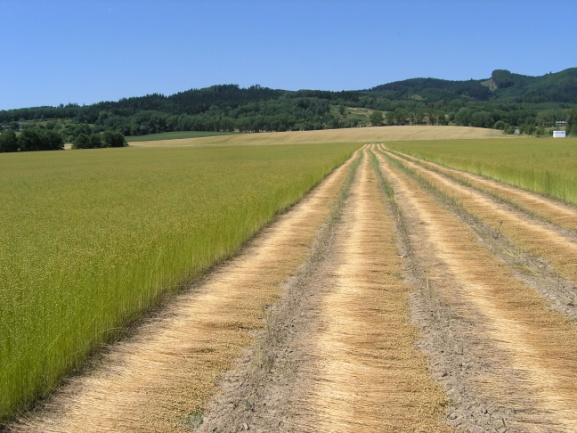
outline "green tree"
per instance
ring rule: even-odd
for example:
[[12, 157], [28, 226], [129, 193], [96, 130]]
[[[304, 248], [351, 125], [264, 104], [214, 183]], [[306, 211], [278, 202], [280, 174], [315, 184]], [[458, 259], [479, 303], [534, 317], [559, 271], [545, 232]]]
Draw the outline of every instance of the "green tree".
[[61, 135], [55, 131], [42, 129], [25, 129], [18, 138], [19, 147], [21, 151], [57, 150], [63, 150], [63, 140]]
[[534, 135], [537, 137], [541, 137], [545, 136], [546, 132], [545, 128], [541, 126], [537, 126], [536, 128], [535, 126]]
[[506, 88], [514, 85], [514, 78], [511, 72], [507, 70], [494, 70], [491, 77], [494, 84], [499, 88]]
[[19, 146], [18, 139], [14, 131], [8, 131], [0, 134], [0, 152], [15, 152], [19, 150]]
[[471, 126], [488, 128], [494, 126], [495, 120], [490, 112], [484, 111], [477, 111], [471, 115], [470, 122]]
[[99, 148], [103, 147], [103, 143], [102, 140], [101, 135], [97, 133], [90, 135], [89, 139], [90, 141], [90, 148]]
[[91, 144], [89, 135], [85, 134], [86, 133], [82, 133], [78, 135], [73, 139], [73, 146], [72, 144], [73, 149], [86, 149], [90, 148], [90, 144]]
[[45, 130], [40, 133], [41, 141], [41, 146], [42, 150], [64, 150], [64, 142], [62, 136], [57, 132], [53, 130]]
[[568, 121], [568, 131], [569, 135], [573, 136], [577, 136], [577, 108], [574, 108], [571, 112]]
[[19, 142], [19, 147], [21, 151], [34, 151], [41, 150], [41, 139], [39, 134], [37, 130], [33, 129], [25, 129], [20, 135], [18, 140]]
[[126, 147], [127, 143], [124, 135], [118, 132], [108, 131], [103, 133], [102, 137], [103, 147]]
[[392, 124], [401, 125], [405, 125], [407, 124], [407, 120], [409, 117], [409, 112], [405, 109], [399, 106], [398, 105], [390, 114], [390, 123]]
[[371, 114], [369, 119], [372, 126], [379, 126], [383, 125], [384, 119], [383, 113], [380, 111], [376, 110], [371, 113]]

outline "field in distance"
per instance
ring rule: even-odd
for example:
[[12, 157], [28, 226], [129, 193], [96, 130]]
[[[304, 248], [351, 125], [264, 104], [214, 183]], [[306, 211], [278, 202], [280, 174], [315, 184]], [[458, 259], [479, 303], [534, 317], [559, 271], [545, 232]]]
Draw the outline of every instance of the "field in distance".
[[142, 142], [164, 140], [184, 139], [191, 138], [206, 137], [224, 135], [230, 135], [235, 133], [233, 132], [226, 132], [204, 131], [175, 131], [171, 132], [166, 132], [142, 135], [138, 136], [130, 136], [126, 138], [130, 142]]
[[178, 139], [161, 139], [153, 141], [137, 142], [128, 137], [129, 143], [134, 146], [193, 146], [202, 146], [253, 145], [327, 143], [366, 143], [401, 140], [422, 140], [492, 138], [503, 137], [502, 131], [483, 128], [452, 126], [386, 126], [382, 127], [348, 128], [304, 131], [276, 132], [224, 135], [219, 136]]
[[65, 373], [79, 364], [92, 349], [157, 301], [159, 297], [237, 251], [239, 247], [277, 213], [295, 202], [335, 167], [341, 164], [357, 146], [353, 144], [315, 144], [307, 146], [240, 146], [224, 148], [136, 148], [0, 154], [0, 195], [3, 211], [0, 216], [0, 327], [0, 421], [35, 399], [51, 391]]

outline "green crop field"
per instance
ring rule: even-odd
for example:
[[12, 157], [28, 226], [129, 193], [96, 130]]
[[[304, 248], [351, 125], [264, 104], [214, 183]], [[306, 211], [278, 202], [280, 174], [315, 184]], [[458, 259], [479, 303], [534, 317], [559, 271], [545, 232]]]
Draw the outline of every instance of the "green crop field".
[[426, 141], [386, 143], [389, 148], [445, 165], [496, 179], [529, 190], [553, 197], [577, 205], [577, 139], [552, 139], [520, 138], [514, 139]]
[[278, 212], [292, 204], [351, 154], [356, 146], [351, 144], [312, 144], [306, 145], [243, 146], [211, 148], [137, 148], [5, 154], [0, 155], [0, 226], [0, 383], [0, 419], [9, 417], [18, 409], [51, 390], [65, 373], [75, 367], [99, 344], [114, 337], [114, 331], [156, 303], [162, 294], [175, 290], [185, 281], [198, 275], [215, 263], [229, 256]]
[[230, 135], [235, 133], [228, 132], [200, 131], [176, 131], [172, 132], [168, 132], [135, 136], [131, 136], [127, 137], [127, 141], [132, 142], [139, 142], [161, 140], [181, 139], [202, 137], [222, 135]]

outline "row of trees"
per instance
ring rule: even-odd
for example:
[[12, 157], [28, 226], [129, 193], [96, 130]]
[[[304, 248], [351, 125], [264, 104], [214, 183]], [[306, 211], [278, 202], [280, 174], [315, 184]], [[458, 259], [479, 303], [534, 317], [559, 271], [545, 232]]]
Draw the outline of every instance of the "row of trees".
[[344, 107], [346, 105], [333, 105], [323, 100], [312, 98], [301, 100], [278, 100], [254, 103], [234, 108], [213, 108], [204, 113], [175, 115], [156, 111], [142, 111], [126, 117], [110, 113], [103, 113], [95, 125], [103, 128], [120, 130], [126, 135], [140, 135], [161, 132], [190, 130], [209, 131], [233, 131], [248, 132], [302, 130], [363, 126], [368, 123], [375, 125], [400, 125], [421, 124], [444, 125], [450, 124], [499, 129], [509, 132], [519, 129], [531, 133], [538, 128], [546, 128], [554, 125], [555, 121], [567, 119], [569, 111], [567, 107], [508, 104], [465, 102], [441, 104], [429, 104], [421, 101], [362, 101], [368, 105], [359, 107], [374, 109], [377, 113], [364, 120], [333, 109]]
[[143, 110], [128, 114], [116, 110], [104, 111], [99, 114], [94, 125], [107, 129], [116, 129], [127, 135], [142, 135], [161, 132], [195, 130], [202, 131], [235, 131], [248, 132], [302, 130], [349, 126], [347, 120], [332, 112], [331, 105], [328, 101], [317, 98], [308, 97], [298, 98], [287, 98], [281, 97], [276, 99], [248, 102], [238, 106], [211, 106], [205, 112], [191, 114], [187, 113], [174, 114], [155, 110]]
[[[413, 102], [389, 104], [388, 110], [373, 110], [370, 115], [361, 116], [343, 105], [336, 106], [309, 97], [301, 100], [292, 100], [288, 106], [284, 100], [260, 102], [225, 110], [212, 109], [205, 113], [194, 115], [174, 115], [156, 111], [141, 111], [128, 117], [123, 117], [106, 112], [101, 113], [97, 124], [81, 124], [68, 120], [44, 121], [42, 127], [60, 133], [66, 142], [76, 143], [78, 148], [113, 147], [120, 146], [120, 141], [116, 143], [110, 138], [102, 138], [103, 134], [108, 135], [108, 131], [120, 131], [124, 135], [140, 135], [162, 132], [191, 130], [210, 131], [236, 131], [247, 132], [305, 130], [364, 126], [368, 124], [375, 125], [445, 125], [449, 124], [500, 129], [509, 134], [519, 129], [521, 133], [539, 135], [545, 133], [555, 125], [555, 121], [570, 119], [570, 109], [565, 107], [544, 107], [537, 111], [529, 106], [513, 106], [485, 104], [475, 104], [457, 105], [446, 110], [441, 106], [426, 105]], [[19, 125], [11, 123], [11, 127], [17, 129]], [[577, 135], [575, 129], [572, 134]]]
[[[51, 129], [41, 128], [28, 128], [19, 133], [11, 130], [0, 133], [0, 152], [18, 152], [31, 151], [54, 150], [60, 150], [64, 149], [64, 140], [61, 133]], [[123, 147], [127, 146], [127, 141], [122, 133], [111, 131], [106, 131], [102, 133], [89, 134], [81, 133], [73, 139], [73, 148], [81, 149], [90, 148]]]
[[18, 134], [13, 131], [8, 131], [0, 134], [0, 152], [36, 151], [45, 150], [62, 150], [64, 147], [64, 142], [62, 136], [57, 132], [50, 130], [36, 128], [34, 129], [27, 129]]
[[116, 147], [125, 147], [128, 145], [124, 135], [118, 132], [107, 131], [102, 133], [87, 134], [83, 133], [74, 138], [72, 147], [75, 149], [90, 149]]

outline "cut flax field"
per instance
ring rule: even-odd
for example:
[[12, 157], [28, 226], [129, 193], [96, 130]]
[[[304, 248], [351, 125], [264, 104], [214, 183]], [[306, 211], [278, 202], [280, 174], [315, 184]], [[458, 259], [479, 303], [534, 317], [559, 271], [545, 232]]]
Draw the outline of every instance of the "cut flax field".
[[113, 346], [98, 367], [84, 375], [74, 378], [50, 399], [38, 413], [24, 418], [8, 431], [29, 433], [180, 432], [187, 431], [202, 414], [206, 400], [213, 393], [218, 376], [232, 365], [244, 348], [251, 343], [255, 331], [263, 327], [266, 308], [277, 299], [282, 282], [290, 276], [307, 256], [317, 231], [328, 215], [332, 203], [337, 197], [350, 162], [339, 168], [297, 205], [257, 236], [236, 258], [223, 265], [187, 293], [179, 297], [162, 314], [137, 330], [132, 338]]
[[[421, 249], [426, 249], [428, 256], [435, 257], [445, 273], [437, 277], [452, 281], [452, 285], [445, 286], [442, 296], [459, 314], [467, 317], [480, 334], [487, 334], [484, 350], [485, 376], [475, 378], [475, 392], [485, 394], [496, 405], [510, 409], [502, 424], [513, 431], [550, 432], [574, 432], [577, 426], [577, 328], [564, 316], [551, 310], [540, 294], [519, 282], [502, 262], [495, 258], [465, 223], [449, 210], [443, 207], [414, 181], [385, 161], [380, 160], [392, 181], [401, 201], [414, 219], [419, 221]], [[513, 372], [518, 381], [513, 385], [503, 380], [508, 371]]]
[[403, 157], [454, 179], [479, 191], [485, 192], [518, 208], [526, 213], [537, 217], [563, 228], [570, 230], [577, 231], [577, 208], [539, 194], [501, 183], [497, 181], [456, 169], [442, 166], [432, 162], [420, 159], [403, 154]]
[[452, 139], [495, 138], [503, 137], [502, 132], [497, 130], [471, 127], [451, 126], [386, 126], [382, 127], [348, 128], [302, 131], [238, 134], [224, 136], [206, 137], [187, 139], [162, 140], [130, 143], [131, 146], [155, 147], [184, 146], [202, 147], [209, 146], [225, 146], [248, 145], [332, 143], [369, 143], [386, 140], [429, 140]]
[[394, 220], [366, 155], [343, 211], [342, 222], [337, 228], [332, 259], [320, 270], [326, 280], [315, 324], [308, 338], [312, 359], [309, 365], [303, 366], [303, 383], [309, 391], [298, 404], [299, 413], [293, 431], [332, 432], [448, 432], [453, 430], [443, 421], [446, 401], [442, 392], [430, 376], [426, 360], [416, 347], [418, 333], [410, 318], [408, 297], [411, 289], [402, 280], [402, 264], [397, 248]]
[[551, 226], [534, 221], [516, 210], [509, 209], [474, 189], [464, 186], [449, 178], [408, 160], [404, 160], [390, 153], [391, 157], [400, 161], [440, 189], [443, 193], [455, 199], [466, 210], [477, 218], [483, 221], [496, 232], [509, 238], [512, 242], [531, 255], [545, 259], [563, 277], [577, 283], [577, 244], [574, 239]]

